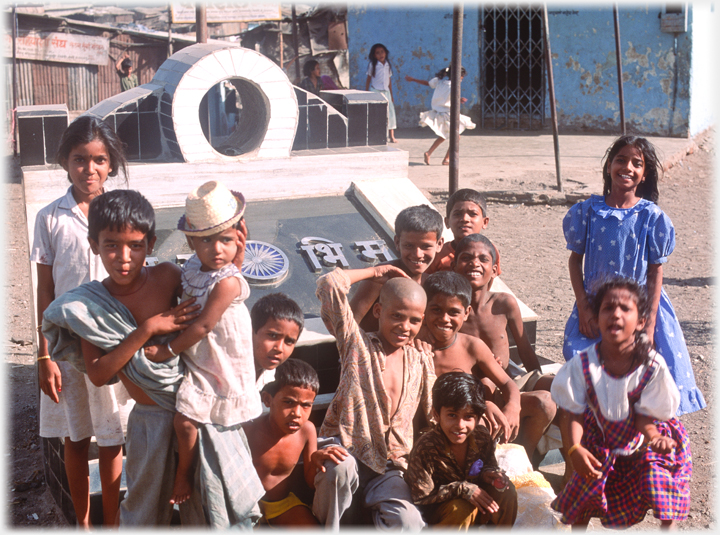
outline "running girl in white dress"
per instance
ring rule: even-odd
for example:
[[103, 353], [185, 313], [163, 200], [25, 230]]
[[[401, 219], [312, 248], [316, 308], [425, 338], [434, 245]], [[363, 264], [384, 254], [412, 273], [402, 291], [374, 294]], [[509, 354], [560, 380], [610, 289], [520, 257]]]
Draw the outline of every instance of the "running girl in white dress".
[[[105, 192], [106, 178], [117, 176], [120, 170], [127, 178], [127, 164], [122, 144], [114, 131], [98, 118], [85, 115], [76, 119], [64, 132], [56, 156], [56, 161], [67, 173], [71, 185], [65, 195], [39, 211], [36, 217], [31, 261], [36, 263], [38, 325], [42, 325], [43, 314], [52, 301], [64, 293], [87, 282], [104, 279], [107, 274], [100, 259], [91, 252], [88, 240], [88, 208], [91, 200]], [[64, 438], [64, 460], [69, 489], [79, 528], [89, 528], [89, 510], [90, 506], [88, 453], [92, 435], [96, 437], [99, 454], [99, 472], [102, 491], [104, 525], [114, 525], [117, 514], [127, 418], [134, 404], [122, 383], [95, 387], [85, 375], [66, 362], [56, 362], [51, 359], [47, 342], [38, 327], [38, 362], [39, 384], [44, 395], [40, 398], [40, 436]]]
[[[451, 66], [438, 72], [435, 77], [428, 81], [414, 78], [408, 75], [404, 77], [406, 81], [418, 83], [434, 89], [431, 103], [432, 109], [421, 113], [419, 123], [421, 127], [429, 126], [438, 136], [424, 156], [425, 165], [430, 165], [430, 156], [450, 134], [451, 92]], [[466, 129], [472, 129], [476, 126], [468, 116], [459, 114], [459, 134]], [[449, 166], [449, 148], [441, 164]], [[465, 68], [461, 68], [461, 82], [466, 74]], [[461, 103], [467, 102], [467, 98], [461, 98]]]

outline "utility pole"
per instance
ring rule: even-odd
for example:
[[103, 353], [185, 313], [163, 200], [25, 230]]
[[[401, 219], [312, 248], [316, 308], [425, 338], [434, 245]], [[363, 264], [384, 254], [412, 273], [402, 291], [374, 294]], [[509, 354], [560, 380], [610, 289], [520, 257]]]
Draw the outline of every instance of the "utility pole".
[[459, 187], [459, 126], [461, 83], [461, 71], [463, 20], [463, 4], [454, 6], [453, 11], [452, 51], [451, 62], [451, 104], [450, 127], [449, 166], [449, 194], [452, 195]]
[[196, 5], [196, 43], [207, 43], [208, 35], [207, 22], [206, 7], [204, 3], [200, 3]]

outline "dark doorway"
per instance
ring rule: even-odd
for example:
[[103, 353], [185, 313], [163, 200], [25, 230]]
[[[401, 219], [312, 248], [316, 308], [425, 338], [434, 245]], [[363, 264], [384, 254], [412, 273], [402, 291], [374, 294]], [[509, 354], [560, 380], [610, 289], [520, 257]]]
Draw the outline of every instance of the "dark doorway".
[[545, 72], [543, 60], [542, 13], [540, 8], [506, 4], [489, 4], [480, 7], [481, 12], [479, 16], [481, 77], [481, 127], [496, 128], [539, 129], [544, 126], [545, 106]]

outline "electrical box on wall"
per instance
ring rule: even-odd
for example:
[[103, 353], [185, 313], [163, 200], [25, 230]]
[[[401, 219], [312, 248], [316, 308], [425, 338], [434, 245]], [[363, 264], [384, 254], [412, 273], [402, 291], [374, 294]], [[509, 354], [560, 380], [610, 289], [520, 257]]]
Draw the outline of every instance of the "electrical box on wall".
[[687, 32], [687, 19], [688, 4], [668, 4], [664, 5], [660, 14], [660, 21], [661, 31], [667, 33], [680, 33]]

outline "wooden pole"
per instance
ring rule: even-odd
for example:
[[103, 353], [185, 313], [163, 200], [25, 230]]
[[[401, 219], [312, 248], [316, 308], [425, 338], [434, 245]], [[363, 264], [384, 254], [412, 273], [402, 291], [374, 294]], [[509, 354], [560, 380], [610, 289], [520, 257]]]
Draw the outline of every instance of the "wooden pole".
[[281, 20], [278, 24], [279, 32], [279, 56], [280, 68], [283, 69], [284, 65], [284, 52], [283, 47], [284, 49], [283, 40], [282, 28], [281, 26], [282, 22]]
[[559, 142], [558, 127], [556, 111], [556, 104], [554, 86], [549, 30], [548, 20], [547, 5], [543, 3], [543, 19], [546, 69], [548, 76], [549, 97], [550, 103], [552, 124], [553, 128], [553, 136], [557, 184], [559, 192], [563, 193], [563, 188], [561, 176], [560, 161]]
[[620, 111], [620, 118], [622, 135], [626, 135], [626, 126], [624, 104], [623, 77], [620, 35], [618, 8], [617, 4], [613, 4], [614, 29], [615, 33], [615, 39], [616, 57], [618, 81], [618, 91]]
[[292, 34], [293, 44], [295, 55], [295, 62], [296, 82], [294, 83], [299, 83], [301, 79], [300, 63], [299, 54], [299, 49], [298, 34], [297, 23], [296, 8], [294, 2], [291, 6], [292, 22]]
[[463, 20], [463, 4], [454, 6], [453, 11], [452, 51], [451, 62], [451, 104], [450, 127], [449, 166], [449, 194], [452, 195], [459, 187], [459, 126], [461, 83], [461, 71]]
[[172, 4], [168, 4], [168, 33], [167, 54], [169, 58], [173, 54], [172, 35], [171, 31], [172, 23]]
[[17, 132], [17, 118], [16, 114], [17, 110], [17, 57], [16, 49], [17, 33], [17, 20], [16, 5], [13, 3], [12, 12], [13, 17], [12, 24], [12, 58], [13, 96], [12, 101], [13, 105], [12, 114], [13, 150], [13, 155], [17, 156], [18, 151]]
[[200, 3], [196, 5], [196, 43], [207, 43], [208, 36], [207, 21], [206, 8], [205, 4]]

